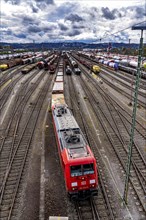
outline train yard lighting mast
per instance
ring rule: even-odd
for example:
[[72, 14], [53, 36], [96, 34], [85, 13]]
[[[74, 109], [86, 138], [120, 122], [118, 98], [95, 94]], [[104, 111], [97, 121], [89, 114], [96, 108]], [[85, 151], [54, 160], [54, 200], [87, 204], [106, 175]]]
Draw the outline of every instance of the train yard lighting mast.
[[128, 150], [128, 159], [127, 163], [126, 178], [125, 183], [123, 199], [127, 205], [128, 190], [130, 174], [131, 163], [132, 159], [132, 153], [133, 143], [134, 135], [135, 123], [136, 117], [137, 103], [138, 91], [139, 85], [141, 74], [141, 66], [142, 60], [143, 42], [143, 31], [146, 30], [146, 22], [139, 26], [138, 24], [136, 27], [136, 25], [132, 27], [132, 30], [141, 30], [141, 35], [139, 47], [138, 62], [136, 78], [135, 84], [134, 99], [133, 109], [132, 118], [131, 132], [130, 136], [130, 140]]

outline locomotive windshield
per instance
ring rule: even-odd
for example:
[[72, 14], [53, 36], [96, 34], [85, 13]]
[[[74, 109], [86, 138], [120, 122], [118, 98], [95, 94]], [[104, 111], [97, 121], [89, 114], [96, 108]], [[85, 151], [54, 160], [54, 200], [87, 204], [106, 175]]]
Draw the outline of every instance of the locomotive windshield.
[[71, 175], [72, 177], [77, 176], [81, 176], [82, 174], [82, 169], [81, 165], [76, 165], [78, 166], [71, 166]]
[[72, 177], [84, 175], [89, 174], [94, 174], [94, 167], [93, 163], [89, 163], [91, 164], [86, 164], [82, 165], [72, 166], [70, 167], [71, 171], [71, 175]]
[[94, 170], [93, 163], [89, 164], [84, 164], [83, 167], [83, 171], [84, 175], [87, 174], [93, 174], [94, 172]]

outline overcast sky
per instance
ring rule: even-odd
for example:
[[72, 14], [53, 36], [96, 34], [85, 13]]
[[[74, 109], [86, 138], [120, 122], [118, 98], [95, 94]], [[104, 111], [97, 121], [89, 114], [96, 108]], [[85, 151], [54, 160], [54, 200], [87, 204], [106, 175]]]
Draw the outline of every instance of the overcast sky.
[[[34, 39], [36, 43], [43, 42], [57, 42], [69, 40], [74, 40], [92, 42], [100, 42], [100, 38], [102, 42], [121, 42], [128, 43], [130, 38], [131, 43], [139, 43], [140, 31], [134, 31], [130, 28], [124, 31], [121, 30], [143, 21], [146, 19], [146, 0], [70, 0], [0, 0], [1, 8], [1, 41], [5, 42], [32, 43]], [[116, 33], [114, 36], [110, 33]]]

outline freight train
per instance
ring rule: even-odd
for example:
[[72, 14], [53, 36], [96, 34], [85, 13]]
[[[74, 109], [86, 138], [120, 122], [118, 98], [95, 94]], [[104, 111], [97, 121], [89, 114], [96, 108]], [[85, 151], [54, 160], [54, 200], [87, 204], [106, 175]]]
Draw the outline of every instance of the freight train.
[[[53, 121], [54, 129], [58, 147], [59, 156], [63, 171], [66, 189], [68, 195], [71, 200], [75, 200], [88, 198], [88, 197], [97, 195], [98, 181], [98, 174], [96, 161], [94, 156], [80, 128], [71, 111], [65, 102], [63, 91], [63, 81], [61, 82], [55, 82], [52, 93], [52, 103], [51, 105]], [[63, 74], [63, 67], [62, 72]]]
[[78, 64], [67, 52], [66, 55], [68, 59], [73, 72], [77, 75], [80, 75], [81, 71], [78, 66]]
[[44, 68], [45, 70], [49, 70], [50, 75], [51, 74], [54, 74], [58, 64], [59, 59], [59, 55], [53, 55], [52, 54], [51, 59], [50, 58], [46, 64], [45, 62]]
[[37, 62], [43, 60], [43, 57], [47, 56], [45, 55], [44, 54], [42, 58], [42, 54], [40, 53], [41, 54], [36, 54], [36, 56], [32, 56], [32, 54], [28, 55], [24, 55], [22, 58], [18, 58], [6, 60], [0, 61], [0, 70], [2, 70], [2, 71], [15, 66], [20, 65], [32, 64]]
[[[130, 59], [121, 58], [116, 56], [106, 56], [108, 55], [100, 56], [98, 55], [94, 57], [94, 62], [96, 62], [102, 64], [106, 66], [108, 66], [116, 71], [119, 70], [121, 70], [129, 73], [132, 74], [136, 75], [137, 73], [137, 69], [138, 62], [134, 60]], [[81, 57], [85, 57], [86, 58], [91, 59], [91, 55], [87, 54], [79, 53], [78, 54], [80, 57], [80, 62], [84, 62], [82, 63], [89, 68], [90, 64], [91, 66], [90, 62], [86, 61], [82, 61], [81, 58]], [[146, 79], [146, 75], [145, 66], [146, 65], [145, 61], [144, 61], [141, 67], [141, 77], [145, 79]]]
[[[101, 61], [101, 63], [105, 65], [110, 67], [116, 71], [119, 70], [121, 70], [129, 73], [135, 75], [137, 74], [137, 68], [136, 70], [137, 64], [137, 62], [135, 61], [122, 60], [118, 60], [114, 61], [116, 60], [110, 61], [110, 60], [108, 61]], [[141, 70], [141, 77], [145, 79], [146, 79], [146, 73], [142, 65]]]
[[97, 75], [99, 74], [101, 70], [100, 66], [96, 65], [92, 65], [90, 62], [86, 61], [83, 59], [80, 58], [82, 57], [78, 58], [78, 57], [74, 55], [77, 60], [82, 64], [88, 68], [91, 72], [92, 74], [92, 72]]
[[3, 64], [1, 60], [0, 69], [0, 70], [4, 71], [5, 70], [13, 67], [18, 65], [22, 64], [22, 59], [20, 58], [21, 59], [17, 58], [18, 59], [14, 59], [5, 61], [4, 62]]

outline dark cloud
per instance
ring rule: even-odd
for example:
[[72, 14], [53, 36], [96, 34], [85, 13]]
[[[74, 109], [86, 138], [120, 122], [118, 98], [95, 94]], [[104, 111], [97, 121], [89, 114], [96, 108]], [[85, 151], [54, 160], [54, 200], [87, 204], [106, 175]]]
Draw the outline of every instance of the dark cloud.
[[117, 17], [121, 17], [121, 14], [117, 9], [113, 9], [111, 12], [108, 7], [104, 8], [104, 7], [101, 8], [103, 15], [101, 16], [107, 19], [112, 20], [113, 20], [117, 18]]
[[146, 8], [144, 7], [140, 7], [130, 6], [126, 8], [122, 8], [123, 17], [127, 16], [125, 17], [129, 16], [129, 11], [130, 13], [131, 19], [135, 18], [138, 19], [145, 19], [146, 13]]
[[40, 31], [39, 36], [43, 37], [44, 33], [45, 32], [41, 32]]
[[65, 31], [69, 30], [68, 29], [68, 27], [63, 24], [59, 23], [58, 25], [60, 29], [60, 30]]
[[72, 27], [74, 29], [82, 29], [87, 28], [83, 25], [77, 25], [73, 24]]
[[20, 34], [14, 34], [14, 36], [16, 36], [17, 38], [21, 38], [24, 39], [22, 38], [26, 39], [27, 37], [27, 35], [22, 33]]
[[54, 12], [54, 14], [56, 14], [60, 16], [61, 18], [63, 14], [64, 17], [65, 16], [69, 14], [73, 11], [76, 11], [78, 7], [79, 6], [75, 3], [68, 2], [61, 4], [59, 7], [58, 6]]
[[[55, 5], [54, 0], [34, 0], [36, 5], [36, 7], [32, 8], [32, 10], [36, 10], [37, 8], [41, 10], [42, 12], [45, 8], [46, 10], [46, 8], [49, 4], [49, 6]], [[34, 13], [36, 13], [35, 11]]]
[[54, 31], [52, 30], [56, 29], [56, 25], [50, 25], [46, 26], [42, 26], [41, 29], [43, 32]]
[[36, 22], [34, 18], [33, 20], [33, 18], [26, 15], [22, 16], [22, 23], [27, 24], [32, 24]]
[[31, 2], [30, 5], [31, 8], [33, 13], [37, 13], [39, 10], [39, 8], [34, 6]]
[[117, 9], [113, 9], [112, 12], [113, 15], [114, 13], [115, 18], [119, 18], [117, 17], [121, 18], [122, 16], [122, 15]]
[[93, 7], [88, 10], [88, 14], [90, 15], [90, 19], [93, 20], [97, 19], [97, 18], [99, 14], [99, 10], [97, 8]]
[[57, 27], [54, 25], [43, 26], [39, 25], [41, 26], [35, 25], [30, 25], [27, 30], [28, 30], [29, 33], [39, 33], [40, 31], [40, 34], [44, 33], [45, 34], [47, 32], [51, 32]]
[[41, 28], [35, 25], [30, 25], [28, 28], [28, 33], [36, 33], [41, 32]]
[[68, 36], [73, 37], [74, 36], [76, 36], [82, 33], [78, 30], [73, 29], [73, 30], [68, 33]]
[[[33, 0], [37, 3], [44, 3], [48, 5], [53, 5], [54, 4], [54, 0]], [[12, 4], [13, 5], [19, 5], [21, 1], [22, 0], [5, 0], [3, 1], [8, 2]]]
[[2, 32], [4, 33], [2, 34], [6, 36], [7, 35], [13, 35], [13, 34], [12, 30], [8, 28], [7, 30], [3, 30]]
[[28, 15], [24, 13], [24, 14], [17, 12], [19, 13], [14, 13], [12, 14], [13, 18], [12, 20], [14, 20], [16, 24], [17, 21], [17, 23], [22, 25], [26, 27], [30, 25], [39, 25], [41, 21], [42, 20], [37, 19], [34, 15], [33, 17], [33, 14]]
[[64, 18], [66, 19], [64, 20], [68, 20], [72, 22], [77, 22], [84, 21], [84, 19], [78, 15], [76, 14], [72, 14], [72, 13]]
[[135, 11], [136, 9], [136, 18], [144, 18], [145, 15], [146, 17], [146, 12], [144, 8], [138, 7], [136, 7]]
[[22, 0], [5, 0], [3, 1], [8, 2], [12, 4], [13, 5], [19, 5], [21, 1]]
[[105, 19], [114, 20], [115, 18], [115, 17], [111, 12], [109, 9], [110, 8], [105, 7], [107, 8], [102, 8], [104, 7], [101, 8], [103, 15], [103, 17], [107, 18]]
[[43, 3], [50, 4], [54, 4], [54, 0], [35, 0], [36, 3]]
[[56, 7], [56, 9], [52, 11], [52, 12], [48, 14], [48, 19], [51, 21], [57, 22], [55, 21], [63, 18], [63, 17], [67, 16], [67, 15], [72, 13], [72, 11], [77, 11], [78, 7], [79, 6], [75, 3], [74, 3], [67, 2], [62, 4], [58, 7]]
[[[50, 40], [54, 40], [52, 41], [59, 39], [64, 37], [60, 35], [59, 37], [57, 34], [52, 33], [48, 33], [47, 36]], [[47, 39], [47, 41], [48, 41], [48, 40]]]
[[22, 24], [22, 25], [26, 26], [27, 25], [31, 25], [29, 24], [34, 25], [39, 25], [40, 21], [41, 20], [38, 20], [34, 17], [32, 17], [28, 15], [22, 14], [24, 15], [20, 14], [15, 14], [17, 13], [13, 14], [13, 16], [17, 18], [18, 20], [19, 18], [19, 20]]
[[54, 0], [35, 0], [37, 6], [40, 10], [44, 10], [44, 8], [45, 8], [49, 5], [54, 5]]

